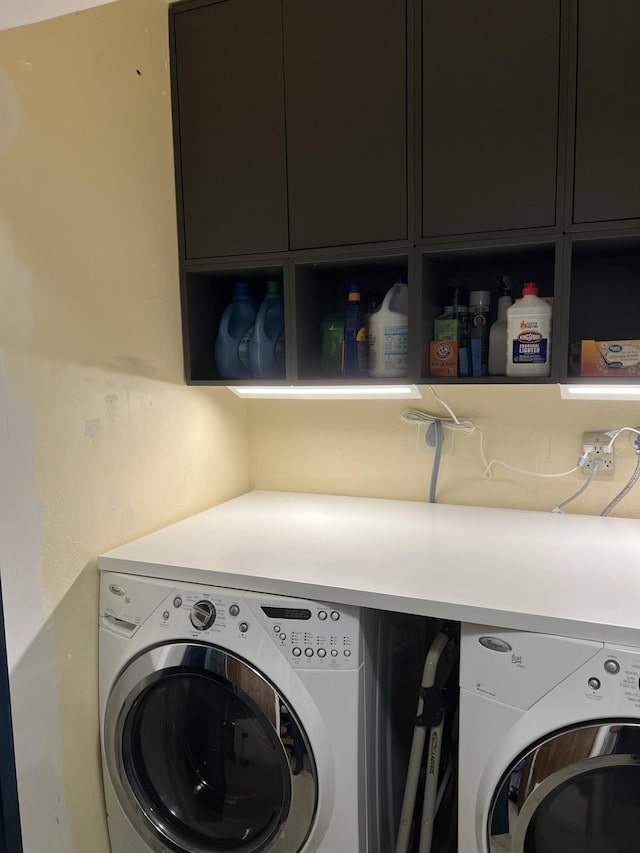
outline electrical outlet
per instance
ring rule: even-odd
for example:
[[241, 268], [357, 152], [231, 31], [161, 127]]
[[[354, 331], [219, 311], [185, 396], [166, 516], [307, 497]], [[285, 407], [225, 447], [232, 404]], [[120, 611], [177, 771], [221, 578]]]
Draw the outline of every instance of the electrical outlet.
[[[417, 448], [418, 452], [425, 453], [431, 453], [435, 452], [435, 426], [432, 424], [422, 424], [418, 426]], [[443, 427], [443, 434], [442, 453], [448, 455], [453, 453], [453, 445], [454, 431]]]
[[614, 454], [613, 452], [614, 444], [608, 449], [612, 438], [604, 433], [594, 432], [584, 432], [583, 439], [582, 453], [587, 455], [587, 459], [585, 463], [582, 467], [582, 471], [585, 476], [589, 476], [593, 469], [594, 461], [599, 460], [602, 464], [595, 477], [608, 476], [612, 476], [614, 471]]

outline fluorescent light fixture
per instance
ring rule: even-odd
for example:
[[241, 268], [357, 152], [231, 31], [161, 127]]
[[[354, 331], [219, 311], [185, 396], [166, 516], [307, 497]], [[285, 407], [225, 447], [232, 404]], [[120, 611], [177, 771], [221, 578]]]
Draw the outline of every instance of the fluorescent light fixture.
[[319, 386], [250, 386], [227, 386], [234, 393], [241, 398], [266, 399], [397, 399], [422, 398], [416, 385], [341, 385]]
[[636, 400], [640, 401], [640, 385], [590, 385], [586, 384], [582, 385], [564, 385], [560, 384], [561, 398], [563, 399], [612, 400]]

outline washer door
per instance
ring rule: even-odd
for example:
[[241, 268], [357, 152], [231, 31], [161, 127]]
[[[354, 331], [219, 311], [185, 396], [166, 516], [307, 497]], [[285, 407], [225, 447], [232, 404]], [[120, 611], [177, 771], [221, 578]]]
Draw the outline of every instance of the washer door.
[[494, 796], [489, 816], [488, 836], [490, 853], [635, 853], [640, 849], [640, 723], [624, 721], [583, 725], [557, 733], [531, 749], [507, 770]]
[[301, 848], [311, 828], [317, 804], [317, 783], [315, 766], [307, 737], [293, 711], [266, 678], [242, 660], [220, 649], [202, 644], [179, 643], [148, 649], [127, 666], [113, 687], [106, 709], [104, 738], [107, 767], [122, 808], [150, 848], [161, 853], [217, 853], [221, 851], [293, 853]]

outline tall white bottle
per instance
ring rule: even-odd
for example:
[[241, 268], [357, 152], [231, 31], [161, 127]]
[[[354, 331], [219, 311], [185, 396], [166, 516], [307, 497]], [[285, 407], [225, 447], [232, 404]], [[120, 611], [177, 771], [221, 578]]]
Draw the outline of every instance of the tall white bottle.
[[538, 297], [538, 287], [533, 281], [523, 286], [523, 297], [507, 309], [506, 376], [546, 376], [550, 375], [551, 348], [552, 308], [548, 303]]

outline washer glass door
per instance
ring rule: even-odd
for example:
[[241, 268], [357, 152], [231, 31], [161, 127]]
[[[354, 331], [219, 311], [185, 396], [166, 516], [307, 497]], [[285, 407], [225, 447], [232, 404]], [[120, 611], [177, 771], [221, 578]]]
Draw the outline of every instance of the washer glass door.
[[520, 757], [505, 773], [493, 800], [489, 820], [489, 850], [493, 853], [635, 853], [640, 849], [640, 724], [632, 722], [612, 722], [604, 724], [580, 726], [555, 734]]
[[267, 680], [243, 661], [226, 652], [205, 645], [177, 644], [147, 651], [127, 668], [111, 693], [104, 740], [112, 746], [106, 755], [119, 799], [131, 820], [153, 850], [198, 853], [274, 851], [297, 851], [308, 834], [315, 811], [316, 789], [310, 751], [305, 737], [290, 708]]

